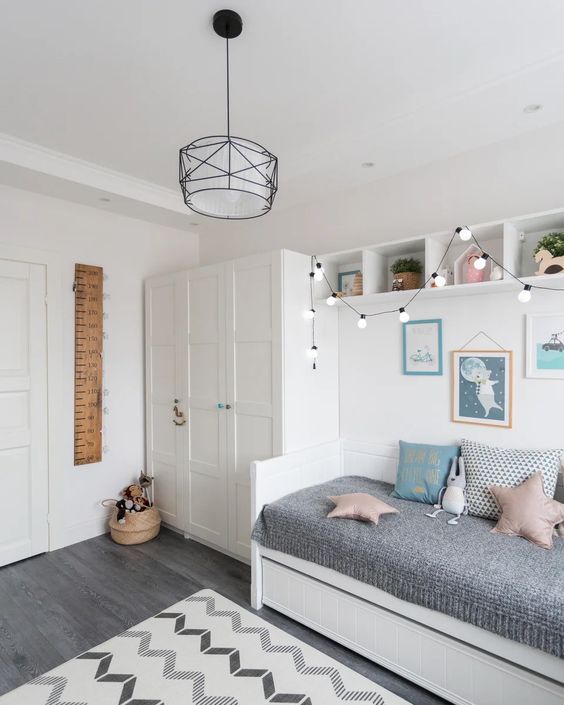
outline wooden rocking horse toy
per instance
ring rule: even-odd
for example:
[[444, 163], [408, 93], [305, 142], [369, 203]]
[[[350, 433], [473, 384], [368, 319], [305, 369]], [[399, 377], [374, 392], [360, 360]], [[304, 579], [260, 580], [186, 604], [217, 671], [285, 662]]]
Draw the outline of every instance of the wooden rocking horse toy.
[[539, 265], [539, 269], [536, 273], [537, 275], [550, 274], [557, 274], [564, 271], [564, 256], [555, 257], [547, 250], [542, 249], [535, 256], [535, 260]]

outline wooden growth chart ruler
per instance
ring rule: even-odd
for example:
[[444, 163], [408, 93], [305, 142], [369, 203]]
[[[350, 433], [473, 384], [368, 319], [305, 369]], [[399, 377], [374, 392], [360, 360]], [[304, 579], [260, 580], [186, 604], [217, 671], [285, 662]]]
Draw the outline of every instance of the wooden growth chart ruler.
[[102, 461], [102, 430], [103, 398], [102, 390], [103, 338], [103, 268], [87, 265], [75, 264], [75, 353], [74, 466], [83, 465]]

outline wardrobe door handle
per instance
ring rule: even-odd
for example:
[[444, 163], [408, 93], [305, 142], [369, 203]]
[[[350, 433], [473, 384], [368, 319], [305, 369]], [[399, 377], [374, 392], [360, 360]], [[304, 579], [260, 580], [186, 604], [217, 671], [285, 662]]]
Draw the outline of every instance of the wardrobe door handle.
[[228, 410], [232, 408], [230, 404], [226, 404], [225, 406], [225, 410], [226, 409]]

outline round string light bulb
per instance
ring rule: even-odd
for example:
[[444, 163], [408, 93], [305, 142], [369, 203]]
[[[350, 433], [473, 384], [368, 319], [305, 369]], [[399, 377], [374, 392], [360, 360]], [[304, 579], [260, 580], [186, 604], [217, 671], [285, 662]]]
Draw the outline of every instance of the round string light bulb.
[[455, 232], [457, 233], [462, 241], [469, 241], [472, 237], [472, 233], [468, 227], [467, 226], [463, 226], [461, 227], [457, 227]]
[[474, 260], [474, 268], [478, 270], [482, 270], [485, 269], [489, 255], [485, 253], [481, 253], [483, 254], [478, 258]]
[[332, 293], [327, 299], [326, 301], [327, 305], [332, 306], [333, 306], [336, 304], [337, 300], [337, 295], [334, 293]]
[[519, 293], [517, 299], [518, 297], [519, 302], [523, 303], [527, 303], [531, 300], [532, 296], [532, 295], [531, 291], [532, 287], [531, 285], [525, 285], [523, 290]]
[[434, 282], [437, 287], [444, 287], [446, 284], [446, 278], [441, 275], [436, 273], [436, 272], [432, 274], [432, 277]]
[[405, 323], [407, 323], [410, 319], [410, 317], [406, 310], [403, 307], [399, 309], [399, 318], [400, 322]]
[[324, 277], [324, 269], [321, 263], [317, 263], [316, 266], [314, 274], [314, 279], [317, 281], [322, 281]]
[[363, 329], [367, 328], [367, 324], [366, 315], [362, 314], [361, 315], [357, 323], [358, 328]]
[[314, 318], [315, 316], [315, 311], [312, 307], [312, 309], [304, 311], [303, 316], [306, 320], [310, 320]]
[[318, 350], [317, 346], [313, 345], [309, 350], [308, 352], [308, 356], [313, 359], [316, 359], [318, 356]]

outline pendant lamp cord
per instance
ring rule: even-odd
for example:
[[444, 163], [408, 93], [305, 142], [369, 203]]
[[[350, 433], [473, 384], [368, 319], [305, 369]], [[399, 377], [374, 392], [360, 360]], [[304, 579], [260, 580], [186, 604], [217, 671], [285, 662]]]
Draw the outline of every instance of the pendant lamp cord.
[[[230, 136], [230, 84], [229, 61], [229, 38], [227, 35], [226, 40], [226, 86], [227, 108], [227, 133], [228, 139]], [[229, 25], [227, 25], [227, 34], [229, 34]]]
[[227, 24], [226, 39], [226, 92], [227, 114], [227, 127], [228, 149], [228, 189], [231, 189], [231, 153], [230, 130], [230, 83], [229, 60], [229, 24]]

